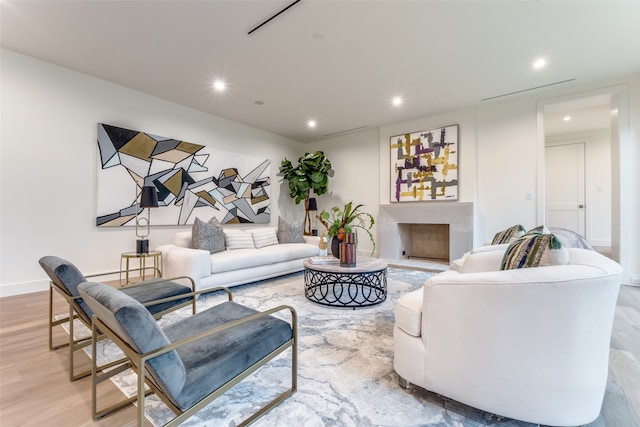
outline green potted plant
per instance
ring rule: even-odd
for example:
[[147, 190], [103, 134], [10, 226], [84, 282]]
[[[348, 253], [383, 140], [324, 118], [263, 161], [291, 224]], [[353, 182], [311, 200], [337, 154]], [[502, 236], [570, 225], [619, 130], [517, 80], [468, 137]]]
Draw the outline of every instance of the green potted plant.
[[355, 205], [350, 200], [342, 209], [336, 206], [331, 208], [328, 212], [323, 210], [318, 216], [319, 219], [326, 228], [329, 236], [333, 237], [332, 246], [332, 254], [337, 255], [335, 248], [343, 241], [347, 233], [355, 233], [357, 229], [361, 229], [365, 231], [369, 237], [373, 246], [371, 254], [375, 252], [376, 245], [375, 240], [371, 231], [375, 221], [372, 215], [361, 210], [362, 204]]
[[306, 153], [298, 159], [298, 165], [294, 167], [292, 163], [285, 158], [281, 163], [278, 175], [283, 177], [287, 182], [290, 190], [290, 196], [298, 205], [303, 199], [305, 202], [305, 234], [311, 234], [309, 214], [309, 199], [312, 190], [317, 197], [328, 192], [328, 179], [334, 175], [331, 163], [326, 157], [322, 151], [317, 151], [313, 153]]

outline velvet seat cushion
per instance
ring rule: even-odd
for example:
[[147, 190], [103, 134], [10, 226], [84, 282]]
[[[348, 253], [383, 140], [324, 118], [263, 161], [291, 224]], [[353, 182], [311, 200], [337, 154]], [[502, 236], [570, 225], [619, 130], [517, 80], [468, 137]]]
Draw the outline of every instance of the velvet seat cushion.
[[[143, 304], [153, 301], [185, 294], [192, 292], [192, 288], [173, 281], [165, 281], [157, 283], [160, 279], [153, 279], [144, 282], [144, 284], [139, 284], [135, 286], [120, 288], [120, 291], [130, 296], [139, 302]], [[189, 301], [192, 297], [186, 297], [175, 300], [153, 305], [146, 306], [146, 308], [152, 315], [168, 309], [172, 307]]]
[[[188, 408], [218, 388], [292, 338], [292, 330], [289, 323], [271, 316], [266, 316], [237, 326], [181, 347], [177, 351], [183, 361], [186, 372], [186, 380], [182, 391], [175, 398], [174, 403], [183, 409]], [[209, 330], [217, 326], [255, 314], [257, 311], [230, 301], [221, 304], [172, 324], [164, 328], [164, 332], [171, 342]]]
[[[97, 317], [110, 329], [138, 353], [142, 354], [154, 351], [169, 344], [169, 340], [149, 311], [138, 301], [126, 294], [106, 284], [94, 282], [85, 282], [78, 286], [79, 293]], [[148, 361], [148, 370], [160, 387], [169, 395], [178, 394], [182, 389], [186, 379], [185, 367], [176, 351], [170, 351]]]
[[[190, 407], [292, 338], [292, 329], [288, 322], [270, 316], [266, 316], [242, 324], [182, 346], [175, 350], [149, 360], [149, 372], [170, 400], [183, 410]], [[226, 302], [171, 324], [163, 330], [144, 307], [132, 298], [105, 284], [87, 282], [79, 285], [79, 292], [99, 319], [139, 353], [147, 353], [166, 345], [209, 330], [216, 327], [257, 313], [257, 311], [233, 302]]]
[[[56, 256], [44, 256], [38, 261], [53, 283], [63, 290], [70, 296], [75, 297], [79, 296], [78, 285], [88, 280], [85, 277], [73, 263]], [[152, 279], [140, 283], [136, 286], [120, 288], [120, 290], [143, 304], [152, 301], [189, 293], [193, 290], [189, 287], [173, 281], [162, 281], [159, 279]], [[148, 306], [147, 309], [153, 314], [155, 314], [188, 301], [188, 297], [155, 305]], [[81, 298], [76, 300], [78, 314], [88, 323], [90, 323], [92, 312], [88, 305]]]

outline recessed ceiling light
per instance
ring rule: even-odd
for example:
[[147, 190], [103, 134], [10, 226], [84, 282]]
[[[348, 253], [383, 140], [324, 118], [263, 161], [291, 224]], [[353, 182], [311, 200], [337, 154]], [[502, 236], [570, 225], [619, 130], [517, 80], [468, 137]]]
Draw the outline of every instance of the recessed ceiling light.
[[567, 122], [571, 120], [571, 116], [565, 116], [563, 119], [563, 121]]
[[536, 59], [533, 63], [533, 68], [537, 70], [545, 68], [547, 64], [547, 60], [544, 58], [538, 58], [540, 59]]
[[317, 32], [313, 34], [313, 38], [317, 40], [322, 40], [324, 38], [324, 34], [319, 32]]
[[392, 104], [395, 106], [400, 106], [403, 102], [403, 101], [402, 97], [397, 96], [392, 99]]
[[260, 100], [256, 100], [255, 102], [254, 100], [254, 104], [261, 106], [264, 105], [264, 101]]
[[226, 85], [224, 81], [220, 80], [216, 80], [213, 84], [213, 88], [217, 91], [219, 92], [223, 92], [226, 88]]
[[310, 120], [307, 122], [307, 126], [310, 128], [315, 128], [317, 124], [315, 120]]

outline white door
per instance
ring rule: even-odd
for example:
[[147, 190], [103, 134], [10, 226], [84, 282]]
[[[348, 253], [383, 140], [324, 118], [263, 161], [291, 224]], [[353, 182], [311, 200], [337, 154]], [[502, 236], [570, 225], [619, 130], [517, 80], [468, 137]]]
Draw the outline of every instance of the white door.
[[584, 142], [548, 146], [545, 148], [546, 186], [546, 225], [568, 229], [578, 233], [586, 238], [585, 231], [585, 153]]

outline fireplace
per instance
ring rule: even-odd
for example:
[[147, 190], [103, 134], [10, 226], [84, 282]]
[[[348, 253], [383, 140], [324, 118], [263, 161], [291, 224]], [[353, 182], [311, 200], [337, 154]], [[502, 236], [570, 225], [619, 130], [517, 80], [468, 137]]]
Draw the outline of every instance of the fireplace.
[[407, 248], [403, 250], [406, 257], [411, 258], [449, 262], [449, 224], [399, 224], [399, 234], [408, 236], [407, 243]]
[[422, 258], [447, 262], [458, 258], [471, 249], [473, 242], [473, 204], [464, 202], [426, 202], [422, 203], [402, 203], [386, 205], [380, 205], [377, 222], [379, 239], [378, 246], [379, 257], [388, 260], [398, 260], [410, 258]]

